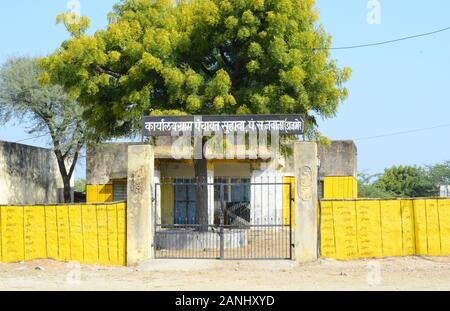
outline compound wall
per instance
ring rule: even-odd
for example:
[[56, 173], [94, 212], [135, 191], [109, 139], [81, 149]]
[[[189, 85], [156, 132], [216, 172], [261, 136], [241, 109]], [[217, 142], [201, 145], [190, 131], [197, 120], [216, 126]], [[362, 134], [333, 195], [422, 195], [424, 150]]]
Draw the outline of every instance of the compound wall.
[[38, 259], [52, 259], [62, 261], [76, 261], [81, 263], [119, 266], [126, 265], [126, 203], [112, 203], [110, 204], [59, 205], [11, 206], [0, 206], [0, 262], [17, 262]]
[[381, 200], [358, 199], [344, 200], [325, 200], [321, 202], [320, 233], [321, 256], [325, 258], [332, 258], [344, 260], [363, 258], [378, 258], [396, 256], [423, 255], [434, 256], [450, 256], [450, 199], [415, 199]]

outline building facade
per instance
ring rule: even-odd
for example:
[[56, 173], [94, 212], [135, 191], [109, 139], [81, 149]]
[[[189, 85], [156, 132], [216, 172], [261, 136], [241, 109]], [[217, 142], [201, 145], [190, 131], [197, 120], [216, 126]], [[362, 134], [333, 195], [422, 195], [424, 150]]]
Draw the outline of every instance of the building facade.
[[[287, 152], [275, 159], [258, 157], [251, 159], [242, 159], [237, 148], [232, 159], [210, 159], [207, 164], [208, 223], [214, 224], [219, 222], [220, 204], [225, 204], [229, 211], [233, 210], [233, 220], [252, 224], [261, 223], [268, 220], [272, 223], [281, 224], [290, 222], [294, 187], [294, 157]], [[165, 142], [156, 144], [154, 148], [155, 154], [154, 173], [153, 180], [155, 185], [154, 202], [158, 221], [163, 224], [173, 224], [196, 223], [197, 193], [193, 183], [195, 176], [193, 161], [188, 159], [174, 159], [172, 138], [164, 138]], [[87, 159], [87, 202], [106, 202], [127, 200], [128, 148], [135, 143], [111, 143], [88, 148]], [[333, 193], [333, 185], [340, 183], [335, 189], [349, 189], [348, 193], [340, 193], [342, 197], [357, 197], [356, 177], [357, 173], [357, 149], [353, 141], [333, 141], [330, 146], [321, 146], [318, 150], [319, 179], [318, 183], [319, 195], [325, 198], [332, 193], [333, 197], [340, 194]]]
[[446, 186], [440, 186], [440, 197], [450, 197], [450, 185]]

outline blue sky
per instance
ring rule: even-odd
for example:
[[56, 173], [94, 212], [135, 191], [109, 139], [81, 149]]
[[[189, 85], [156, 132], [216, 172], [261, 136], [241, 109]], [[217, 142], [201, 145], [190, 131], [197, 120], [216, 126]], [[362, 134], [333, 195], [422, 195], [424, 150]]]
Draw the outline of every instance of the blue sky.
[[[450, 31], [433, 36], [376, 47], [347, 50], [335, 50], [332, 54], [340, 66], [350, 66], [353, 71], [352, 80], [347, 84], [351, 95], [341, 106], [336, 118], [320, 121], [320, 130], [331, 139], [357, 139], [438, 126], [450, 123]], [[431, 31], [449, 26], [450, 1], [446, 0], [413, 1], [409, 0], [378, 0], [381, 5], [381, 24], [368, 24], [366, 18], [369, 11], [366, 7], [368, 0], [317, 0], [321, 22], [333, 37], [333, 46], [345, 46], [383, 41]], [[68, 1], [62, 0], [16, 0], [1, 2], [0, 7], [0, 63], [12, 56], [41, 56], [52, 52], [68, 36], [63, 27], [55, 24], [55, 15], [66, 10]], [[424, 165], [450, 160], [450, 126], [436, 129], [380, 138], [357, 140], [359, 170], [376, 173], [391, 165], [408, 164]], [[106, 17], [116, 0], [80, 0], [82, 14], [88, 16], [92, 22], [91, 32], [107, 25]], [[21, 125], [12, 124], [0, 129], [0, 140], [16, 141], [30, 137]], [[46, 146], [48, 141], [44, 138], [25, 141], [29, 145]], [[84, 177], [84, 164], [77, 168], [77, 177]]]

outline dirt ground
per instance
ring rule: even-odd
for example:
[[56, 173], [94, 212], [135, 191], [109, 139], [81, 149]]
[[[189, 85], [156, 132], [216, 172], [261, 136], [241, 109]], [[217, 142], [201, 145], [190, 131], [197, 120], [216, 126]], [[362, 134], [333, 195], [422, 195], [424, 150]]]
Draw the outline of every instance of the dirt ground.
[[300, 265], [290, 261], [251, 261], [183, 260], [154, 260], [135, 268], [123, 267], [118, 268], [80, 265], [70, 263], [62, 263], [47, 260], [12, 264], [0, 264], [0, 290], [195, 290], [277, 290], [281, 291], [292, 290], [450, 290], [450, 258], [437, 258], [409, 257], [407, 258], [393, 258], [370, 261], [355, 261], [345, 262], [322, 260], [312, 264]]

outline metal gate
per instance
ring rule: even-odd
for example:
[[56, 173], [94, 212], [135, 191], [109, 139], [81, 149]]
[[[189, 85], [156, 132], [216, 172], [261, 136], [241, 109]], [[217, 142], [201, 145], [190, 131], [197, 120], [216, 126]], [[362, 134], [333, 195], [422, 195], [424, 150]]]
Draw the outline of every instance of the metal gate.
[[[193, 258], [216, 259], [292, 259], [292, 245], [293, 241], [292, 222], [293, 196], [292, 183], [283, 181], [274, 177], [260, 178], [257, 182], [244, 178], [237, 178], [219, 177], [210, 182], [191, 179], [180, 179], [166, 178], [155, 184], [154, 207], [154, 242], [155, 258]], [[202, 220], [197, 211], [197, 187], [208, 193], [207, 215]]]

